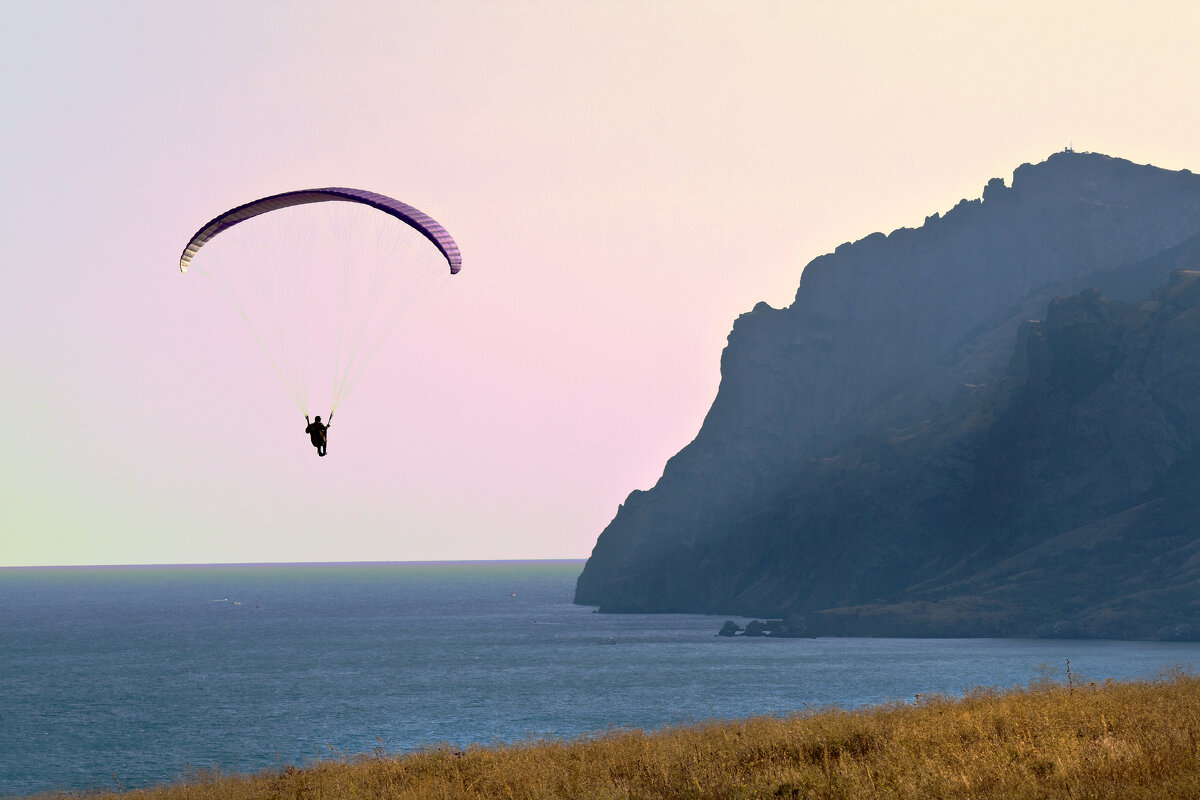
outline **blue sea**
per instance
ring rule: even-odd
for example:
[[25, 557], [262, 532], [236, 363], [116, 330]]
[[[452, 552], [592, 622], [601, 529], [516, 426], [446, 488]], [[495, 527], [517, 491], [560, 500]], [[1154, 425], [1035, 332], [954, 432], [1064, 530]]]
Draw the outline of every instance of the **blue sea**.
[[406, 751], [439, 744], [464, 745], [580, 735], [620, 727], [646, 728], [836, 705], [849, 708], [937, 692], [957, 694], [979, 686], [1012, 686], [1069, 669], [1089, 679], [1155, 677], [1165, 668], [1200, 664], [1200, 644], [1044, 640], [732, 639], [714, 636], [725, 618], [696, 615], [601, 615], [571, 602], [582, 561], [1, 569], [0, 574], [0, 797], [56, 790], [144, 787], [202, 771], [249, 772], [376, 750]]

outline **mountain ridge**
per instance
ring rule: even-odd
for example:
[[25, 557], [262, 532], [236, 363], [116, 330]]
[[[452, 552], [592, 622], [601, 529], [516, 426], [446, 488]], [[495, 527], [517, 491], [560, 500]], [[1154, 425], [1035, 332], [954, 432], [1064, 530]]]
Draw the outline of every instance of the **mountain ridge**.
[[[1177, 269], [1200, 265], [1200, 178], [1099, 155], [1066, 152], [1015, 169], [1011, 188], [998, 178], [987, 182], [981, 199], [961, 201], [944, 215], [932, 214], [921, 228], [873, 234], [815, 259], [805, 269], [793, 304], [780, 310], [762, 303], [736, 320], [721, 359], [721, 388], [695, 440], [673, 457], [653, 490], [632, 493], [600, 537], [577, 584], [576, 602], [609, 611], [684, 611], [738, 614], [804, 614], [831, 630], [853, 632], [871, 627], [848, 623], [844, 609], [916, 601], [933, 559], [940, 565], [972, 541], [964, 526], [979, 526], [977, 507], [994, 510], [1002, 500], [966, 490], [976, 469], [1010, 476], [990, 455], [1005, 440], [995, 421], [1010, 412], [1046, 355], [1030, 349], [1049, 343], [1062, 347], [1079, 325], [1052, 326], [1089, 304], [1110, 310], [1141, 299]], [[1050, 538], [1057, 517], [1035, 502], [1028, 511], [1041, 527], [1018, 523], [1013, 536]], [[872, 469], [897, 472], [888, 485]], [[892, 531], [871, 537], [865, 548], [862, 531]], [[923, 623], [912, 628], [936, 633], [940, 626]], [[1088, 318], [1089, 332], [1103, 328], [1099, 319]], [[1117, 346], [1084, 337], [1082, 345]], [[1095, 284], [1114, 297], [1084, 291]]]

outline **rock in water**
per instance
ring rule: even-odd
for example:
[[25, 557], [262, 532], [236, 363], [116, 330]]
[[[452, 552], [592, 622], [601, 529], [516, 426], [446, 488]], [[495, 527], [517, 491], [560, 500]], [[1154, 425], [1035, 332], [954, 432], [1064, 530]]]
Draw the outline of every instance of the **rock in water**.
[[742, 629], [741, 627], [731, 620], [726, 620], [717, 635], [727, 637], [731, 637], [737, 635]]

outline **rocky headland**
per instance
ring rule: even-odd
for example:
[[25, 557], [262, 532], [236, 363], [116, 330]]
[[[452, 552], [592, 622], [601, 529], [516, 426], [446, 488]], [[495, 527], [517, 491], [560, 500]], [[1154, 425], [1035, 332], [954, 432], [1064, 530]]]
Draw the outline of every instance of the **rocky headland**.
[[1193, 638], [1200, 623], [1200, 272], [1200, 208], [1200, 177], [1093, 154], [1065, 152], [987, 183], [981, 199], [962, 202], [916, 229], [877, 233], [818, 258], [805, 267], [794, 303], [783, 310], [760, 304], [736, 321], [722, 357], [720, 390], [695, 440], [669, 461], [656, 487], [631, 494], [599, 539], [577, 585], [576, 602], [611, 612], [696, 612], [787, 619], [810, 635], [1075, 636]]

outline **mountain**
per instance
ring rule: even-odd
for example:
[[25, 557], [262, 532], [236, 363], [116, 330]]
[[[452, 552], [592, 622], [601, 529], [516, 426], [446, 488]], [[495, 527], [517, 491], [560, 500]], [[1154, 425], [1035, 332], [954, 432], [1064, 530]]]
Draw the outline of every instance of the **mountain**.
[[666, 611], [805, 617], [812, 632], [883, 635], [1057, 635], [1142, 636], [1192, 621], [1197, 594], [1189, 568], [1200, 507], [1188, 494], [1200, 474], [1200, 344], [1200, 314], [1190, 304], [1199, 284], [1188, 268], [1200, 268], [1200, 176], [1070, 150], [1015, 169], [1011, 186], [993, 178], [978, 200], [965, 200], [918, 228], [876, 233], [814, 260], [804, 270], [794, 303], [780, 310], [762, 303], [736, 320], [721, 360], [721, 388], [695, 440], [671, 459], [651, 491], [633, 491], [601, 535], [577, 583], [576, 602], [613, 612]]

